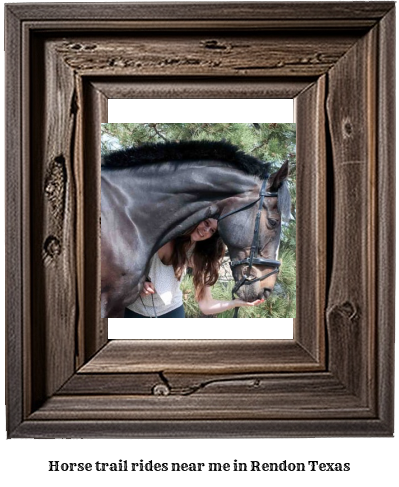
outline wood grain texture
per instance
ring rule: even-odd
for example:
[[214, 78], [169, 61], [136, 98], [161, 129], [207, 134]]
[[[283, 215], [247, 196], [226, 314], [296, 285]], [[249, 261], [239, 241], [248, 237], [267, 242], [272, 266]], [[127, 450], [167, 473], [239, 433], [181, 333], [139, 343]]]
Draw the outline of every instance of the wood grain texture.
[[149, 372], [168, 372], [209, 373], [256, 372], [279, 370], [317, 370], [319, 365], [313, 357], [293, 340], [282, 340], [278, 341], [270, 340], [112, 340], [95, 355], [96, 356], [81, 368], [79, 372], [88, 373], [106, 373], [113, 372], [126, 373]]
[[[78, 103], [74, 75], [68, 66], [63, 63], [52, 49], [38, 40], [32, 44], [32, 49], [37, 61], [31, 72], [31, 108], [32, 112], [31, 139], [31, 188], [32, 194], [31, 209], [32, 241], [31, 245], [32, 257], [32, 314], [33, 318], [32, 335], [32, 373], [33, 391], [32, 404], [38, 404], [55, 392], [75, 370], [75, 329], [78, 313], [76, 297], [76, 235], [75, 231], [76, 203], [75, 169], [74, 149]], [[57, 83], [45, 89], [42, 79], [57, 79]], [[41, 62], [45, 55], [45, 63]], [[58, 323], [54, 327], [54, 319]], [[52, 106], [53, 110], [45, 109]]]
[[378, 118], [377, 147], [377, 165], [376, 169], [378, 214], [376, 224], [376, 272], [375, 279], [378, 284], [377, 291], [377, 310], [376, 319], [377, 323], [376, 336], [377, 343], [375, 352], [377, 357], [385, 356], [386, 360], [381, 362], [377, 371], [377, 381], [378, 392], [377, 401], [378, 415], [387, 426], [393, 431], [394, 423], [394, 375], [395, 317], [395, 288], [393, 284], [395, 280], [395, 257], [396, 253], [395, 238], [395, 180], [396, 168], [395, 145], [391, 143], [396, 138], [395, 124], [395, 56], [395, 11], [391, 10], [380, 22], [378, 30], [380, 48], [378, 62], [378, 77], [377, 81], [379, 88], [377, 103]]
[[155, 386], [164, 384], [162, 377], [158, 374], [120, 374], [116, 373], [108, 374], [89, 374], [77, 373], [57, 392], [61, 395], [115, 395], [120, 394], [122, 390], [124, 395], [151, 395]]
[[273, 19], [268, 18], [262, 19], [225, 19], [218, 20], [210, 19], [205, 21], [200, 19], [194, 20], [168, 20], [146, 19], [141, 20], [133, 19], [105, 19], [61, 20], [31, 20], [25, 22], [26, 27], [33, 30], [40, 29], [48, 31], [76, 31], [77, 36], [80, 32], [95, 33], [102, 31], [118, 34], [136, 32], [183, 32], [198, 33], [206, 31], [208, 33], [225, 32], [223, 33], [245, 32], [309, 32], [318, 33], [326, 31], [332, 31], [338, 34], [364, 34], [377, 23], [379, 19], [373, 18], [355, 18], [351, 19], [337, 18], [304, 18], [299, 17], [290, 19], [279, 18]]
[[80, 365], [84, 363], [98, 351], [108, 340], [107, 320], [102, 320], [100, 314], [100, 277], [101, 273], [100, 252], [100, 217], [101, 183], [100, 179], [101, 167], [101, 123], [104, 119], [104, 95], [89, 82], [84, 85], [84, 99], [83, 128], [86, 142], [83, 153], [84, 165], [84, 186], [85, 190], [83, 195], [84, 215], [84, 271], [84, 325], [82, 331], [84, 335], [84, 351]]
[[[191, 4], [184, 11], [174, 4], [84, 5], [11, 5], [6, 7], [7, 105], [7, 334], [7, 396], [8, 436], [13, 437], [136, 437], [305, 436], [391, 436], [393, 431], [393, 360], [394, 280], [392, 260], [394, 249], [394, 68], [392, 64], [394, 40], [394, 4], [385, 2], [317, 4], [274, 4]], [[99, 248], [99, 123], [106, 120], [106, 101], [111, 95], [141, 97], [295, 97], [298, 122], [298, 199], [302, 221], [298, 254], [300, 308], [293, 341], [195, 342], [106, 342], [106, 322], [99, 320], [98, 304]]]
[[[249, 375], [201, 376], [197, 374], [191, 376], [190, 384], [196, 381], [198, 387], [187, 387], [188, 374], [151, 374], [78, 374], [38, 411], [30, 416], [33, 421], [59, 419], [78, 420], [113, 419], [117, 420], [156, 419], [187, 419], [191, 417], [204, 421], [219, 419], [234, 420], [256, 418], [281, 419], [296, 418], [373, 418], [373, 411], [360, 405], [359, 398], [349, 393], [339, 380], [329, 373], [308, 374], [310, 373]], [[168, 389], [169, 393], [158, 395], [157, 391], [161, 384]], [[114, 381], [119, 382], [119, 391]], [[151, 390], [147, 388], [149, 384], [153, 384]]]
[[372, 411], [360, 405], [357, 398], [346, 393], [339, 394], [335, 390], [328, 394], [325, 390], [319, 394], [315, 392], [287, 393], [279, 395], [245, 393], [241, 391], [234, 391], [236, 400], [232, 401], [230, 394], [197, 394], [189, 396], [134, 396], [116, 395], [84, 396], [80, 395], [72, 396], [54, 396], [50, 399], [38, 410], [30, 416], [29, 421], [54, 420], [152, 420], [186, 420], [190, 419], [199, 421], [224, 420], [234, 421], [246, 419], [284, 419], [288, 420], [294, 418], [315, 419], [314, 410], [318, 410], [317, 419], [346, 419], [351, 418], [364, 419], [373, 417]]
[[[126, 99], [160, 98], [171, 99], [186, 98], [190, 99], [201, 98], [220, 98], [220, 90], [221, 86], [219, 80], [171, 77], [164, 79], [135, 76], [115, 79], [111, 78], [92, 78], [92, 84], [107, 100], [121, 98]], [[291, 79], [281, 78], [274, 79], [254, 77], [250, 79], [233, 79], [225, 78], [223, 82], [223, 97], [231, 99], [241, 99], [244, 92], [246, 97], [252, 99], [259, 98], [284, 99], [296, 97], [312, 83], [312, 78]]]
[[129, 19], [152, 20], [157, 19], [179, 21], [183, 23], [192, 19], [198, 19], [203, 21], [222, 20], [237, 20], [246, 21], [264, 19], [283, 21], [292, 20], [305, 25], [312, 20], [345, 21], [352, 21], [360, 24], [371, 19], [374, 23], [381, 19], [394, 6], [393, 2], [356, 2], [355, 6], [348, 2], [331, 2], [320, 4], [302, 2], [302, 6], [287, 2], [259, 3], [252, 2], [238, 3], [229, 2], [217, 3], [208, 2], [198, 3], [191, 2], [186, 4], [183, 10], [179, 4], [167, 3], [143, 4], [135, 3], [125, 4], [121, 3], [111, 4], [84, 5], [64, 4], [37, 4], [33, 8], [27, 4], [15, 5], [8, 5], [9, 10], [21, 20], [52, 20], [68, 19], [74, 21], [86, 19], [91, 21], [110, 20], [124, 20]]
[[[122, 395], [127, 396], [158, 395], [173, 395], [186, 396], [198, 393], [203, 394], [219, 394], [236, 395], [240, 393], [252, 394], [255, 390], [257, 394], [272, 394], [275, 398], [284, 396], [285, 402], [287, 390], [299, 394], [305, 390], [309, 393], [313, 391], [320, 394], [324, 392], [328, 395], [335, 394], [345, 394], [345, 388], [332, 374], [326, 373], [315, 374], [307, 372], [281, 373], [253, 373], [223, 374], [175, 372], [164, 371], [157, 373], [90, 373], [80, 372], [76, 374], [57, 392], [57, 396], [70, 395]], [[326, 407], [329, 400], [326, 398]], [[161, 385], [165, 386], [157, 388]]]
[[373, 393], [375, 375], [369, 364], [370, 354], [374, 350], [375, 316], [374, 288], [375, 284], [375, 182], [376, 107], [375, 96], [376, 91], [375, 66], [376, 31], [372, 29], [369, 34], [360, 40], [329, 72], [329, 92], [327, 104], [328, 119], [332, 150], [333, 192], [334, 203], [333, 232], [334, 236], [332, 266], [327, 315], [329, 342], [333, 343], [329, 354], [330, 368], [351, 391], [368, 403]]
[[[327, 217], [327, 184], [326, 180], [327, 164], [325, 124], [326, 76], [322, 76], [298, 96], [295, 101], [297, 116], [297, 219], [298, 223], [297, 236], [297, 274], [299, 278], [299, 288], [303, 286], [303, 291], [298, 291], [298, 310], [295, 325], [294, 338], [320, 362], [324, 364], [326, 360], [324, 314], [326, 305], [327, 257], [327, 248], [328, 242], [326, 221]], [[317, 327], [306, 326], [306, 323], [318, 323]]]
[[7, 304], [5, 317], [6, 321], [6, 367], [7, 373], [6, 396], [8, 405], [7, 410], [7, 422], [11, 431], [19, 425], [24, 415], [24, 369], [27, 365], [20, 360], [23, 354], [24, 330], [27, 324], [26, 309], [26, 300], [24, 281], [27, 277], [24, 271], [28, 270], [24, 250], [24, 243], [26, 236], [23, 223], [27, 223], [26, 202], [23, 198], [26, 166], [23, 165], [23, 148], [20, 143], [22, 138], [22, 118], [21, 75], [22, 65], [10, 61], [15, 57], [17, 58], [21, 50], [22, 42], [19, 20], [11, 11], [5, 10], [6, 24], [5, 48], [8, 54], [5, 67], [9, 75], [6, 80], [6, 87], [7, 95], [5, 109], [5, 118], [15, 129], [7, 136], [5, 149], [6, 171], [5, 176], [7, 183], [5, 199], [6, 222], [19, 222], [14, 225], [7, 225], [6, 238], [5, 272], [7, 281], [6, 292], [6, 298]]
[[187, 420], [152, 420], [121, 420], [117, 419], [107, 420], [72, 420], [62, 421], [58, 419], [50, 420], [25, 421], [15, 432], [14, 438], [125, 438], [247, 438], [316, 437], [379, 437], [393, 434], [390, 429], [381, 427], [381, 422], [377, 419], [359, 419], [355, 420], [342, 418], [334, 419], [288, 419], [238, 420], [234, 421], [222, 420], [198, 421], [191, 418]]
[[57, 42], [55, 48], [66, 64], [83, 75], [98, 76], [116, 75], [145, 76], [151, 75], [164, 76], [193, 76], [197, 75], [249, 77], [253, 76], [290, 77], [295, 73], [295, 77], [302, 76], [319, 76], [332, 67], [337, 61], [356, 41], [358, 35], [350, 33], [343, 34], [338, 37], [328, 33], [312, 36], [305, 34], [288, 35], [272, 34], [255, 36], [237, 32], [233, 35], [224, 34], [211, 36], [203, 35], [172, 34], [151, 36], [147, 34], [139, 35], [119, 36], [115, 41], [111, 38], [95, 36]]

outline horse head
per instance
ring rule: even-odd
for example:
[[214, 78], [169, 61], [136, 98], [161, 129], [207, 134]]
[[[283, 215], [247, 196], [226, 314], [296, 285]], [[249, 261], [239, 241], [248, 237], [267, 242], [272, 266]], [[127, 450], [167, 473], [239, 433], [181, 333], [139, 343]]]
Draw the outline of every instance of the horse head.
[[274, 288], [280, 264], [278, 257], [282, 222], [288, 220], [290, 216], [290, 196], [286, 181], [288, 176], [288, 160], [279, 168], [279, 170], [264, 179], [259, 181], [254, 191], [249, 197], [249, 202], [237, 204], [236, 200], [232, 201], [230, 207], [224, 209], [219, 219], [219, 231], [229, 250], [233, 275], [236, 285], [233, 292], [241, 299], [248, 302], [268, 298]]

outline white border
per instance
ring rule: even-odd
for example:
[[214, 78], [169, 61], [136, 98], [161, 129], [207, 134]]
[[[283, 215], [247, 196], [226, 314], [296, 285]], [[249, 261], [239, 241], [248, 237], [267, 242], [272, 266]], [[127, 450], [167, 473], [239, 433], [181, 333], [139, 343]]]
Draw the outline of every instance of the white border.
[[109, 99], [108, 104], [108, 123], [150, 123], [157, 119], [159, 123], [205, 123], [253, 123], [253, 121], [263, 123], [294, 123], [294, 104], [292, 99]]
[[225, 318], [210, 321], [203, 318], [190, 318], [182, 319], [164, 318], [161, 322], [143, 318], [139, 319], [125, 319], [113, 318], [108, 320], [108, 339], [218, 339], [293, 339], [293, 320], [288, 318], [284, 319], [246, 318], [237, 319]]

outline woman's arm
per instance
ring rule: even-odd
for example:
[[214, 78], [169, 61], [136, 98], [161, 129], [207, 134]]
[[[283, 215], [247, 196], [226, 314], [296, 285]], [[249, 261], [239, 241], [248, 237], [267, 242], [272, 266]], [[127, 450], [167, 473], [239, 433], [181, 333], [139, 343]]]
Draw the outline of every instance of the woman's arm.
[[241, 307], [243, 306], [250, 307], [258, 305], [264, 302], [264, 300], [257, 300], [253, 302], [246, 302], [242, 300], [238, 299], [227, 301], [222, 301], [213, 299], [210, 287], [206, 287], [204, 291], [203, 297], [198, 301], [199, 307], [202, 313], [206, 315], [214, 314], [218, 314], [236, 307]]

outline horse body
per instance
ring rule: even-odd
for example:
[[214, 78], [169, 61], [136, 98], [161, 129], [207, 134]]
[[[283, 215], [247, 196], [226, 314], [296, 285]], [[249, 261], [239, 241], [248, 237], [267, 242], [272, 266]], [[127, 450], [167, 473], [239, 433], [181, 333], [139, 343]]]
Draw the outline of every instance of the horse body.
[[[123, 317], [124, 308], [138, 299], [148, 270], [150, 258], [159, 248], [207, 218], [214, 218], [257, 199], [262, 180], [259, 176], [248, 173], [230, 164], [208, 158], [204, 160], [173, 160], [119, 168], [103, 168], [101, 180], [101, 317]], [[233, 258], [247, 254], [253, 234], [252, 210], [246, 210], [220, 221], [219, 231]], [[276, 258], [279, 238], [279, 228], [270, 230], [268, 223], [270, 216], [279, 213], [276, 197], [265, 203], [266, 211], [261, 221], [260, 248], [267, 257]], [[275, 275], [266, 280], [239, 290], [238, 296], [250, 302], [261, 294], [266, 284], [269, 291], [274, 287]], [[270, 184], [281, 184], [280, 178], [270, 177]], [[234, 272], [236, 280], [243, 270], [238, 268]]]

